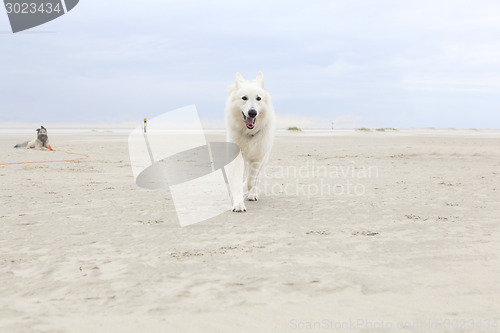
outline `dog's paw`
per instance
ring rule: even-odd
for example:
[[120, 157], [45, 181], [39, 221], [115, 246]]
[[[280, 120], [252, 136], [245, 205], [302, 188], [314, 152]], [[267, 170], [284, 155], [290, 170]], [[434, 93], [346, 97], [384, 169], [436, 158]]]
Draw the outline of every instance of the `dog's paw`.
[[239, 202], [241, 203], [237, 203], [233, 205], [233, 210], [231, 211], [236, 212], [246, 212], [246, 208], [243, 202]]
[[254, 188], [251, 190], [250, 190], [247, 196], [248, 200], [251, 201], [257, 201], [258, 199], [258, 193], [256, 189]]

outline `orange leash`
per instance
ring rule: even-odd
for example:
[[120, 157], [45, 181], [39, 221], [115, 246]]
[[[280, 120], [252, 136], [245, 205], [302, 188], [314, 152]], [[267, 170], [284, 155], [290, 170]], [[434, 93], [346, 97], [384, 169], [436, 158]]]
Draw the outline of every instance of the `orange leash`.
[[21, 162], [5, 163], [0, 163], [0, 165], [12, 165], [29, 164], [48, 163], [67, 162], [71, 162], [75, 161], [82, 160], [89, 158], [89, 156], [85, 154], [79, 153], [70, 152], [66, 152], [64, 153], [70, 154], [84, 156], [79, 158], [66, 160], [60, 160], [40, 161]]

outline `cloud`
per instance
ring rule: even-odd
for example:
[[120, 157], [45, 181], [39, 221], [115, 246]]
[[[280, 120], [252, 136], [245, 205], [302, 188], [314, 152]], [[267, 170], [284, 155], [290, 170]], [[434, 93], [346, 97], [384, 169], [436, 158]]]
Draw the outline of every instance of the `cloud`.
[[404, 79], [402, 82], [406, 89], [414, 91], [429, 92], [467, 93], [482, 94], [500, 93], [500, 75], [493, 75], [495, 76], [488, 75], [485, 77], [461, 77], [445, 75], [442, 76], [438, 75], [423, 77], [416, 77]]

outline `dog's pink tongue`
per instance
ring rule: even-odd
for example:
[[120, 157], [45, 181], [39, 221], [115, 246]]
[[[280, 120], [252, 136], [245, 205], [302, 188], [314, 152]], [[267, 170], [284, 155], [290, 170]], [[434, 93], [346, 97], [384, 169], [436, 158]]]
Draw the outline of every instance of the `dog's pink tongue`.
[[245, 121], [246, 125], [251, 126], [254, 124], [255, 118], [246, 117]]

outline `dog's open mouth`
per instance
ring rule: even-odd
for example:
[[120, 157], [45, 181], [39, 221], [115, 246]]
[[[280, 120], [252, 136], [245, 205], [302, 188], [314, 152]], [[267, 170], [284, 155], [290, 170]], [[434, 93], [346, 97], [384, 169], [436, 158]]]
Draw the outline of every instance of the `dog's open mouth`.
[[246, 126], [249, 129], [253, 129], [254, 127], [256, 118], [253, 118], [245, 116], [246, 115], [242, 112]]

